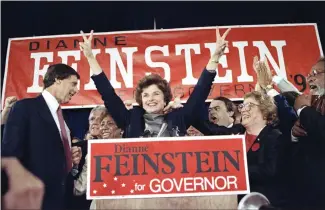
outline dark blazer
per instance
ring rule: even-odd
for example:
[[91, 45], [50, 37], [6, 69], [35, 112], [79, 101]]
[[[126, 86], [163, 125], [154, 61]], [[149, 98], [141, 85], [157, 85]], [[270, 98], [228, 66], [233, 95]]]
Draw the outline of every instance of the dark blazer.
[[[284, 141], [283, 136], [280, 131], [272, 126], [266, 126], [259, 134], [254, 142], [255, 143], [259, 144], [259, 150], [253, 151], [251, 147], [247, 153], [248, 170], [251, 192], [260, 192], [266, 196], [274, 206], [286, 206], [288, 201], [287, 194], [288, 187], [284, 176], [285, 170], [284, 171], [285, 165], [280, 163], [282, 162], [284, 151]], [[245, 133], [245, 128], [240, 124], [235, 124], [232, 128], [227, 128], [223, 126], [218, 126], [206, 120], [199, 124], [197, 123], [195, 127], [200, 131], [206, 135], [220, 135], [243, 134]], [[238, 202], [245, 195], [241, 195], [240, 194]]]
[[299, 118], [300, 116], [300, 122], [303, 127], [307, 132], [308, 134], [310, 133], [316, 136], [318, 136], [320, 137], [314, 140], [319, 140], [319, 146], [321, 146], [325, 151], [325, 115], [321, 115], [321, 113], [317, 111], [316, 110], [315, 108], [311, 107], [305, 107], [301, 112]]
[[298, 197], [300, 201], [299, 204], [307, 208], [312, 208], [325, 209], [325, 163], [325, 116], [320, 113], [313, 107], [305, 107], [301, 112], [299, 118], [301, 124], [306, 131], [308, 135], [305, 137], [300, 137], [298, 142], [299, 148], [299, 167], [297, 171], [298, 178], [297, 183], [301, 186]]
[[[144, 135], [145, 124], [143, 116], [145, 112], [143, 108], [137, 106], [130, 110], [127, 110], [122, 100], [118, 97], [109, 81], [103, 71], [101, 74], [92, 77], [98, 91], [101, 95], [104, 102], [105, 106], [112, 117], [115, 121], [118, 127], [124, 130], [123, 138], [136, 138]], [[204, 69], [193, 91], [184, 107], [173, 111], [165, 115], [165, 119], [168, 125], [167, 129], [172, 136], [185, 136], [187, 128], [190, 126], [193, 119], [193, 113], [200, 111], [199, 107], [204, 105], [210, 91], [216, 72], [210, 72]]]
[[265, 195], [270, 201], [273, 206], [278, 207], [286, 207], [289, 201], [288, 198], [288, 191], [287, 178], [284, 174], [286, 165], [282, 162], [284, 158], [284, 144], [285, 140], [284, 137], [278, 129], [276, 129], [272, 126], [266, 126], [259, 134], [256, 139], [253, 145], [258, 143], [260, 146], [258, 150], [254, 151], [250, 148], [247, 154], [248, 169], [251, 191], [252, 192], [259, 192]]
[[2, 156], [13, 156], [18, 158], [26, 169], [41, 179], [45, 185], [45, 192], [42, 209], [64, 209], [65, 203], [65, 194], [67, 189], [72, 192], [73, 180], [71, 173], [67, 174], [66, 169], [66, 165], [64, 150], [59, 131], [48, 107], [42, 95], [37, 96], [39, 97], [25, 99], [16, 102], [10, 113], [5, 127], [1, 151], [2, 149]]
[[[287, 206], [289, 201], [288, 194], [287, 172], [286, 167], [288, 166], [287, 155], [285, 150], [287, 145], [288, 140], [285, 140], [286, 136], [281, 134], [280, 130], [271, 125], [264, 128], [257, 137], [254, 143], [258, 143], [260, 147], [257, 151], [253, 151], [250, 149], [247, 154], [248, 169], [251, 191], [252, 192], [260, 192], [266, 196], [274, 206]], [[196, 117], [200, 117], [200, 120], [193, 121], [193, 126], [205, 135], [220, 135], [243, 134], [247, 131], [241, 124], [235, 124], [230, 128], [219, 126], [208, 121], [208, 109], [201, 107], [203, 115], [196, 115]], [[283, 98], [279, 97], [279, 105], [284, 103], [282, 100]], [[243, 197], [241, 194], [239, 200]], [[288, 116], [290, 112], [286, 112]]]
[[274, 100], [277, 107], [277, 112], [279, 120], [278, 128], [283, 134], [284, 135], [288, 136], [287, 141], [291, 142], [291, 130], [298, 117], [294, 109], [288, 103], [286, 99], [283, 95], [279, 94], [274, 97]]

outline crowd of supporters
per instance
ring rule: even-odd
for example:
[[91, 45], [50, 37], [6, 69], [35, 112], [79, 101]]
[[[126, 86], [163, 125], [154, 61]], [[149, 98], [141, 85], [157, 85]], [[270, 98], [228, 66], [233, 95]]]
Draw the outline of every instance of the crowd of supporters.
[[[32, 208], [55, 209], [90, 209], [98, 208], [99, 203], [109, 209], [109, 203], [97, 200], [91, 201], [86, 199], [87, 183], [87, 139], [103, 139], [151, 137], [201, 136], [214, 135], [245, 135], [250, 191], [264, 194], [275, 208], [325, 208], [325, 59], [320, 57], [310, 69], [310, 73], [306, 77], [311, 91], [307, 94], [301, 93], [285, 79], [273, 74], [265, 58], [254, 57], [253, 67], [257, 78], [255, 90], [245, 95], [242, 102], [234, 102], [225, 97], [217, 96], [207, 105], [206, 101], [216, 74], [216, 69], [228, 43], [226, 39], [229, 29], [221, 36], [217, 28], [216, 50], [202, 70], [201, 75], [192, 93], [186, 103], [182, 104], [179, 97], [173, 98], [171, 88], [167, 81], [157, 74], [148, 75], [139, 81], [135, 90], [135, 101], [138, 105], [133, 106], [132, 101], [121, 101], [92, 52], [92, 34], [88, 37], [82, 33], [84, 41], [79, 43], [92, 71], [92, 78], [105, 106], [98, 106], [92, 109], [89, 116], [89, 129], [82, 140], [72, 136], [60, 113], [60, 105], [68, 102], [78, 91], [76, 87], [79, 76], [71, 67], [63, 64], [57, 64], [50, 66], [44, 78], [44, 91], [36, 98], [19, 100], [15, 97], [7, 97], [1, 116], [2, 130], [2, 168], [8, 178], [8, 190], [3, 199], [5, 209], [14, 209], [20, 207], [14, 198], [19, 198]], [[181, 200], [173, 198], [161, 198], [168, 202], [181, 202]], [[14, 170], [20, 171], [22, 175], [16, 179]], [[21, 182], [23, 175], [29, 181]], [[24, 201], [24, 195], [32, 198]], [[238, 195], [239, 202], [244, 195]], [[13, 183], [19, 183], [15, 188]], [[23, 196], [20, 191], [26, 192]], [[6, 161], [12, 161], [10, 165]]]

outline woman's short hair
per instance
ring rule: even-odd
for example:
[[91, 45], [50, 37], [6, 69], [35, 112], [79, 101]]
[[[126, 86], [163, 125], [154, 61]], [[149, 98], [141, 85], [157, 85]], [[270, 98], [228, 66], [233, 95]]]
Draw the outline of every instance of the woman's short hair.
[[277, 113], [277, 108], [274, 102], [274, 101], [273, 97], [271, 97], [263, 93], [256, 91], [252, 91], [252, 92], [245, 94], [244, 99], [251, 98], [255, 99], [259, 104], [259, 108], [262, 114], [264, 119], [266, 120], [268, 125], [275, 124], [276, 124], [278, 120]]
[[167, 104], [171, 101], [172, 97], [172, 92], [170, 87], [167, 81], [157, 74], [153, 74], [146, 76], [140, 80], [138, 84], [137, 85], [135, 92], [135, 98], [137, 103], [142, 107], [142, 97], [141, 95], [143, 91], [143, 89], [148, 87], [152, 85], [157, 85], [158, 88], [163, 92], [164, 96], [164, 100], [166, 103]]

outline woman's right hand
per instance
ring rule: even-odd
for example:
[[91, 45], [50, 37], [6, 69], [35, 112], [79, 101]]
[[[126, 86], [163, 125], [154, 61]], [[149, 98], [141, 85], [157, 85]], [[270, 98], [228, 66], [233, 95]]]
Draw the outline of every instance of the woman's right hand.
[[264, 90], [266, 90], [268, 86], [272, 86], [272, 73], [269, 66], [267, 61], [265, 57], [264, 60], [260, 61], [259, 60], [257, 56], [254, 56], [253, 63], [253, 68], [257, 75], [257, 84]]

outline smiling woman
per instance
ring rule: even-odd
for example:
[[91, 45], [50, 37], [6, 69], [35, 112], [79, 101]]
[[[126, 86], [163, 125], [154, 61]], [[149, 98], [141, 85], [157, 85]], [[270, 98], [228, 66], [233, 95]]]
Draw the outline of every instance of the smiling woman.
[[121, 138], [122, 130], [118, 128], [115, 122], [111, 116], [107, 113], [106, 113], [102, 120], [100, 124], [100, 133], [101, 139], [108, 139], [117, 138]]
[[163, 79], [163, 78], [156, 74], [152, 74], [152, 75], [147, 76], [140, 80], [137, 86], [135, 94], [136, 99], [137, 103], [145, 109], [147, 113], [158, 114], [162, 114], [163, 112], [164, 107], [171, 101], [172, 97], [171, 89], [167, 81]]
[[256, 91], [253, 91], [253, 92], [246, 94], [244, 99], [244, 103], [239, 105], [238, 107], [240, 114], [241, 112], [242, 120], [242, 124], [246, 129], [249, 133], [257, 133], [254, 128], [255, 126], [253, 125], [261, 125], [257, 127], [263, 127], [267, 125], [275, 124], [275, 123], [277, 119], [277, 111], [276, 113], [277, 108], [274, 102], [273, 98]]

